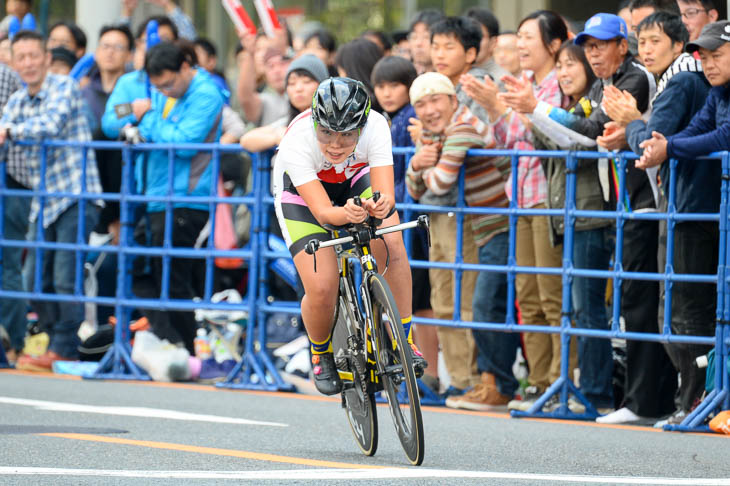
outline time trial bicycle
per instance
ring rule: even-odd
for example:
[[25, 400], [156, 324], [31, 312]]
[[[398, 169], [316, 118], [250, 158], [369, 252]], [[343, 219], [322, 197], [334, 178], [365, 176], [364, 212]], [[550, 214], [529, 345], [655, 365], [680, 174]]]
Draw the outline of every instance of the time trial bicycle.
[[[429, 231], [429, 216], [423, 215], [416, 220], [384, 228], [377, 228], [383, 221], [370, 217], [363, 223], [337, 227], [325, 225], [333, 238], [327, 241], [310, 240], [304, 249], [307, 253], [314, 256], [314, 266], [316, 272], [316, 250], [333, 246], [337, 257], [339, 273], [339, 294], [332, 340], [336, 366], [343, 382], [342, 405], [346, 410], [349, 424], [356, 442], [364, 454], [371, 456], [375, 454], [378, 444], [378, 426], [375, 395], [382, 390], [385, 394], [396, 431], [408, 459], [414, 465], [421, 465], [424, 458], [424, 435], [419, 393], [410, 348], [405, 335], [396, 303], [386, 280], [377, 270], [377, 264], [371, 250], [371, 241], [390, 233], [418, 227]], [[355, 276], [358, 264], [362, 275], [357, 285]], [[380, 193], [374, 192], [373, 198], [376, 202]], [[383, 272], [387, 271], [389, 254]], [[359, 197], [354, 202], [360, 206]]]

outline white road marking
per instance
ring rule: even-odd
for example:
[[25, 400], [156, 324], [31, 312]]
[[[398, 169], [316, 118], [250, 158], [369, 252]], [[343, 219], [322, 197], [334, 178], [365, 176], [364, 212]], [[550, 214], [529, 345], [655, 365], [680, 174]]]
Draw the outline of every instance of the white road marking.
[[142, 407], [98, 406], [60, 402], [24, 399], [5, 397], [0, 397], [0, 404], [5, 404], [36, 407], [36, 409], [43, 410], [65, 412], [88, 413], [149, 418], [189, 421], [220, 423], [243, 425], [253, 425], [283, 427], [288, 427], [288, 424], [273, 422], [251, 420], [240, 418], [182, 412], [173, 410]]
[[62, 476], [77, 476], [172, 479], [275, 480], [349, 480], [383, 479], [446, 478], [482, 479], [518, 481], [571, 483], [631, 484], [654, 485], [710, 486], [730, 486], [730, 479], [638, 477], [514, 473], [506, 472], [445, 470], [422, 468], [342, 469], [312, 469], [249, 471], [181, 471], [125, 470], [74, 469], [29, 467], [0, 467], [0, 476], [31, 475]]

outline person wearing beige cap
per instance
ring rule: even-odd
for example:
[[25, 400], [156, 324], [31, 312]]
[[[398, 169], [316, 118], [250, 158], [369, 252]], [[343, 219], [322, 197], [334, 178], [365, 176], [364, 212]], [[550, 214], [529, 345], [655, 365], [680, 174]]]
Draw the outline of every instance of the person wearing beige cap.
[[[471, 206], [508, 207], [508, 199], [504, 191], [504, 184], [509, 175], [510, 163], [503, 158], [467, 155], [467, 150], [491, 148], [496, 146], [491, 128], [474, 115], [467, 106], [459, 102], [452, 82], [442, 73], [426, 73], [416, 78], [410, 89], [410, 98], [423, 129], [416, 145], [416, 152], [406, 173], [406, 182], [409, 194], [423, 204], [453, 206], [458, 205], [458, 195], [451, 189], [457, 187], [460, 169], [466, 167], [465, 200]], [[483, 411], [505, 408], [518, 386], [511, 369], [519, 340], [516, 334], [478, 331], [480, 357], [477, 368], [481, 373], [481, 381], [474, 384], [474, 388], [462, 396], [449, 397], [446, 403], [449, 407]], [[508, 218], [503, 215], [485, 215], [464, 216], [461, 258], [464, 262], [503, 265], [507, 263], [508, 247]], [[505, 274], [465, 272], [461, 278], [460, 320], [472, 320], [472, 298], [476, 307], [485, 307], [483, 317], [487, 322], [506, 322], [507, 281]], [[471, 331], [461, 336], [440, 328], [439, 337], [447, 368], [456, 387], [465, 385], [476, 357]], [[429, 256], [430, 261], [454, 262], [458, 249], [454, 238], [457, 228], [457, 218], [447, 213], [431, 213], [432, 241]], [[449, 320], [453, 319], [455, 276], [450, 270], [431, 269], [429, 273], [432, 287], [431, 302], [435, 318]]]

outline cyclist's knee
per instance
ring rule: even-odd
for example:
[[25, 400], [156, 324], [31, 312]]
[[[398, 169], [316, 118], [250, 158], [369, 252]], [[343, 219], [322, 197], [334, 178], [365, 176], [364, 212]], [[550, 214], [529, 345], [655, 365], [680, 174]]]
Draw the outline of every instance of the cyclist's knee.
[[314, 278], [312, 282], [305, 286], [307, 298], [310, 299], [313, 304], [322, 305], [330, 305], [335, 302], [338, 291], [338, 280], [330, 281], [330, 279], [320, 278]]

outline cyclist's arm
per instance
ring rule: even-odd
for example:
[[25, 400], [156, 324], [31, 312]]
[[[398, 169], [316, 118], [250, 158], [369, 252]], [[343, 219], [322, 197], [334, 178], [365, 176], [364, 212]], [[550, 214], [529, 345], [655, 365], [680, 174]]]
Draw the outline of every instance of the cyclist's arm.
[[366, 129], [370, 134], [365, 148], [370, 169], [370, 179], [372, 191], [380, 191], [381, 197], [378, 202], [370, 201], [364, 201], [364, 205], [372, 216], [384, 220], [395, 205], [395, 198], [392, 142], [390, 129], [384, 117], [377, 113], [370, 113]]
[[295, 187], [297, 191], [304, 201], [311, 212], [320, 224], [328, 224], [338, 226], [342, 226], [352, 222], [360, 222], [364, 220], [368, 213], [362, 208], [354, 205], [350, 199], [345, 207], [339, 207], [333, 206], [322, 184], [317, 179]]
[[369, 201], [366, 203], [369, 207], [369, 213], [376, 218], [385, 219], [388, 215], [395, 205], [394, 173], [392, 164], [387, 166], [372, 167], [370, 171], [371, 188], [373, 192], [380, 192], [380, 198], [377, 202]]

